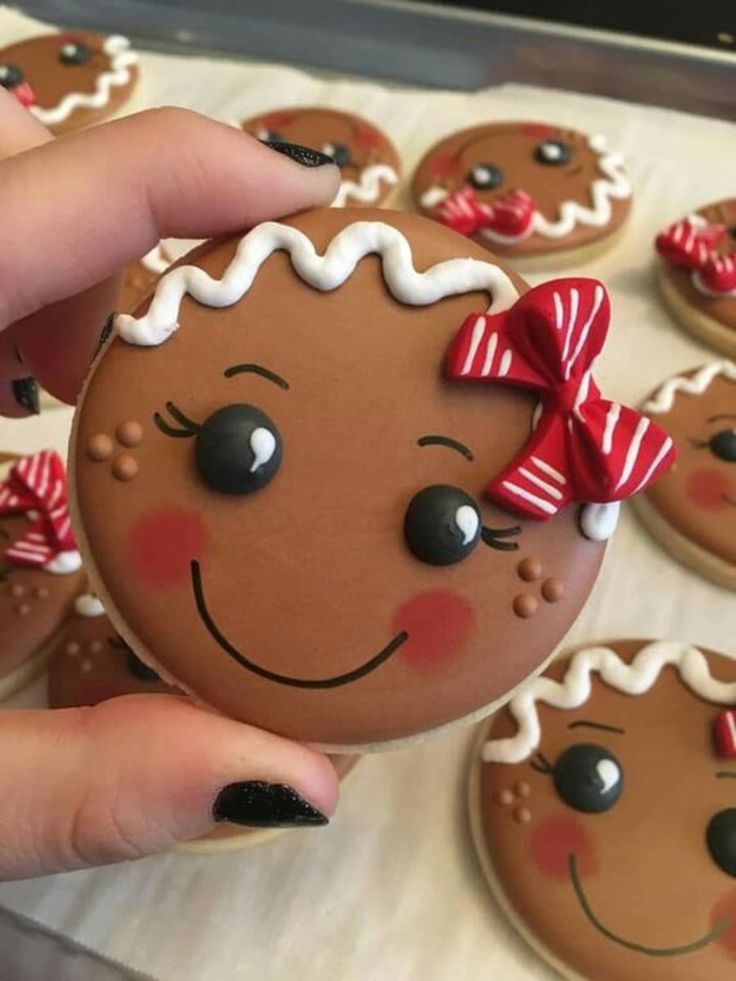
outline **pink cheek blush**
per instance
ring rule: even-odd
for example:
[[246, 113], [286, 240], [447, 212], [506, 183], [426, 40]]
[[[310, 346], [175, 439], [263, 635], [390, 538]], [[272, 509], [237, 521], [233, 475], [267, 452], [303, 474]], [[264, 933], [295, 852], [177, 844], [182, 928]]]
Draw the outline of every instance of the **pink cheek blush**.
[[712, 468], [702, 468], [695, 471], [688, 476], [686, 483], [686, 492], [690, 501], [705, 510], [714, 511], [730, 506], [727, 499], [736, 500], [736, 483], [718, 469]]
[[394, 634], [405, 631], [410, 635], [401, 648], [401, 657], [418, 669], [428, 669], [456, 655], [464, 646], [472, 632], [475, 618], [472, 606], [464, 599], [455, 593], [442, 591], [429, 591], [417, 594], [397, 609], [392, 620], [392, 630]]
[[736, 889], [723, 895], [714, 905], [711, 911], [710, 921], [712, 928], [726, 920], [731, 922], [718, 937], [718, 943], [731, 957], [736, 957]]
[[206, 534], [202, 520], [196, 511], [172, 508], [166, 508], [144, 514], [133, 526], [128, 536], [128, 551], [129, 561], [137, 576], [150, 587], [161, 590], [174, 586], [190, 575], [190, 564], [192, 559], [201, 559], [205, 550]]
[[531, 858], [537, 870], [547, 877], [565, 879], [569, 878], [569, 855], [574, 854], [576, 858], [577, 869], [580, 874], [590, 874], [598, 871], [598, 862], [593, 844], [586, 829], [580, 820], [572, 817], [562, 816], [547, 819], [534, 830], [530, 840]]

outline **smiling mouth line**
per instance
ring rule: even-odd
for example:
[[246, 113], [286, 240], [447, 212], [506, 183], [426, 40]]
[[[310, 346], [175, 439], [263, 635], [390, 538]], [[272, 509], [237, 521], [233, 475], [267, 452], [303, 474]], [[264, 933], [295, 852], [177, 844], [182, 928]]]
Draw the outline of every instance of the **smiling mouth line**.
[[226, 653], [244, 667], [262, 678], [281, 684], [306, 689], [327, 689], [341, 686], [355, 681], [374, 671], [390, 658], [398, 648], [402, 646], [409, 637], [408, 631], [401, 631], [378, 653], [358, 667], [346, 673], [323, 679], [310, 679], [298, 678], [277, 673], [263, 667], [250, 660], [234, 647], [221, 632], [208, 610], [205, 599], [199, 562], [193, 559], [190, 565], [193, 595], [198, 613], [209, 634]]
[[579, 903], [585, 915], [592, 925], [608, 939], [632, 951], [655, 957], [662, 957], [675, 956], [692, 953], [706, 946], [719, 937], [731, 924], [731, 918], [728, 917], [720, 921], [707, 933], [699, 939], [691, 943], [679, 946], [666, 948], [655, 948], [627, 940], [612, 932], [601, 922], [593, 911], [585, 894], [577, 872], [576, 854], [572, 853], [568, 857], [568, 869], [570, 880]]

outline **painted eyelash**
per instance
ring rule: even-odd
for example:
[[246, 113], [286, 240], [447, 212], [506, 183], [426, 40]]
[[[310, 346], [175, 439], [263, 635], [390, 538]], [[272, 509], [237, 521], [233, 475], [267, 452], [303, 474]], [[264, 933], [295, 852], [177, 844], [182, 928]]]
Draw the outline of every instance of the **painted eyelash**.
[[531, 760], [530, 765], [536, 771], [545, 775], [553, 775], [555, 769], [553, 765], [542, 752], [537, 752], [534, 758]]
[[190, 419], [171, 401], [165, 402], [165, 408], [174, 419], [182, 428], [178, 429], [170, 425], [164, 417], [158, 412], [153, 413], [153, 420], [158, 429], [165, 435], [177, 438], [183, 438], [190, 437], [197, 434], [201, 427], [197, 423]]
[[484, 525], [481, 530], [481, 538], [486, 545], [501, 551], [511, 551], [518, 550], [519, 546], [519, 542], [511, 542], [502, 540], [520, 534], [522, 530], [520, 526], [513, 526], [505, 528], [490, 528]]

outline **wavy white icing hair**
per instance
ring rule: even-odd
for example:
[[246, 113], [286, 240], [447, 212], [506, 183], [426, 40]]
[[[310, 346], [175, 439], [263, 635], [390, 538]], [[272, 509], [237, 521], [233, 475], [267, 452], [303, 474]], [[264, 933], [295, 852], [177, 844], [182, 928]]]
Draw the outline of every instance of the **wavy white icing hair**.
[[704, 393], [715, 378], [721, 376], [736, 383], [736, 363], [725, 359], [711, 362], [701, 367], [692, 376], [680, 375], [669, 379], [660, 386], [649, 400], [644, 403], [642, 407], [644, 412], [651, 415], [668, 413], [672, 409], [676, 396], [681, 393], [691, 395], [700, 395]]
[[562, 683], [543, 675], [523, 687], [509, 703], [508, 709], [518, 725], [518, 732], [513, 737], [488, 740], [481, 749], [484, 762], [515, 764], [527, 759], [539, 747], [542, 733], [537, 705], [541, 704], [568, 710], [580, 707], [588, 700], [592, 689], [592, 676], [597, 674], [605, 684], [624, 694], [633, 696], [645, 694], [656, 684], [664, 668], [670, 664], [676, 669], [682, 682], [695, 694], [707, 701], [722, 705], [736, 705], [736, 682], [726, 683], [713, 677], [706, 655], [696, 647], [679, 642], [652, 642], [641, 648], [629, 664], [609, 647], [593, 647], [580, 650], [569, 659]]

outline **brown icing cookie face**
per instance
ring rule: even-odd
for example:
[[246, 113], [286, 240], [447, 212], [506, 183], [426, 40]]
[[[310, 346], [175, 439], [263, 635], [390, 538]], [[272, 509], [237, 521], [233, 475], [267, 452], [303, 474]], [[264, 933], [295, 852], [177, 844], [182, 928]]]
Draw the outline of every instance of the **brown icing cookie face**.
[[[671, 227], [658, 238], [657, 246], [660, 253], [658, 273], [663, 298], [676, 320], [706, 343], [732, 357], [736, 357], [736, 198], [722, 200], [704, 207]], [[682, 255], [675, 262], [661, 254], [660, 240], [664, 235], [677, 236], [678, 226], [684, 230], [686, 221], [698, 234], [707, 233], [707, 252], [715, 258], [714, 269], [697, 269], [695, 261], [687, 264]]]
[[[581, 508], [572, 505], [550, 520], [519, 519], [483, 498], [489, 478], [510, 460], [529, 437], [536, 399], [516, 387], [445, 381], [444, 353], [468, 314], [513, 303], [525, 285], [472, 243], [435, 223], [403, 213], [322, 209], [254, 229], [231, 265], [239, 241], [216, 243], [196, 254], [196, 265], [213, 277], [206, 304], [187, 295], [164, 310], [160, 290], [142, 319], [119, 317], [120, 335], [107, 344], [79, 404], [73, 447], [78, 525], [95, 587], [124, 637], [204, 701], [235, 717], [283, 734], [333, 747], [358, 746], [405, 738], [467, 716], [496, 702], [543, 664], [579, 612], [597, 575], [605, 546], [581, 533]], [[132, 448], [119, 444], [118, 427], [135, 423], [140, 440]], [[190, 282], [188, 267], [178, 266], [160, 285]], [[115, 470], [124, 456], [134, 462], [137, 472], [125, 482]], [[210, 306], [227, 287], [229, 307]], [[528, 557], [537, 575], [517, 571]], [[181, 326], [166, 339], [172, 317]]]
[[726, 657], [673, 642], [626, 641], [583, 650], [553, 665], [485, 726], [471, 781], [471, 804], [476, 841], [492, 888], [524, 937], [564, 976], [591, 981], [727, 981], [736, 971], [736, 769], [731, 731], [736, 715], [736, 662]]
[[38, 36], [0, 49], [0, 84], [14, 95], [45, 125], [54, 133], [65, 133], [88, 126], [113, 114], [127, 101], [138, 79], [137, 56], [131, 49], [127, 39], [118, 35], [106, 36], [82, 32], [65, 32]]
[[669, 380], [644, 404], [643, 409], [671, 435], [677, 447], [677, 464], [645, 494], [643, 511], [638, 503], [641, 516], [654, 533], [676, 556], [704, 574], [736, 589], [736, 364], [722, 360]]
[[117, 302], [117, 311], [122, 312], [132, 312], [151, 293], [158, 278], [168, 267], [173, 261], [162, 244], [158, 245], [139, 260], [126, 268]]
[[[37, 521], [32, 513], [3, 513], [0, 507], [0, 697], [7, 697], [31, 680], [41, 669], [48, 653], [48, 645], [65, 619], [75, 596], [79, 593], [84, 579], [77, 553], [77, 568], [64, 573], [19, 565], [8, 557], [7, 550], [25, 539]], [[0, 497], [11, 466], [18, 458], [8, 454], [0, 454]]]
[[48, 698], [50, 708], [91, 706], [118, 696], [129, 694], [162, 693], [180, 694], [179, 690], [163, 682], [154, 671], [141, 662], [121, 639], [107, 617], [99, 600], [91, 594], [81, 594], [76, 598], [72, 613], [54, 643], [50, 658], [48, 678]]
[[378, 206], [383, 203], [399, 180], [400, 162], [397, 150], [386, 135], [368, 121], [354, 114], [331, 109], [315, 107], [296, 107], [271, 112], [246, 121], [242, 125], [244, 130], [264, 142], [288, 142], [308, 147], [330, 156], [341, 170], [341, 185], [332, 207]]
[[540, 123], [508, 122], [481, 125], [456, 133], [431, 147], [419, 164], [413, 178], [412, 191], [416, 207], [424, 214], [449, 225], [500, 256], [531, 257], [586, 247], [611, 235], [623, 222], [630, 208], [631, 189], [620, 156], [607, 149], [605, 138]]

